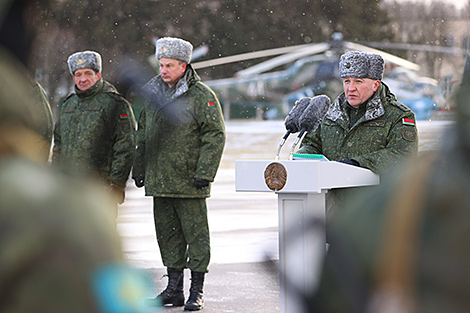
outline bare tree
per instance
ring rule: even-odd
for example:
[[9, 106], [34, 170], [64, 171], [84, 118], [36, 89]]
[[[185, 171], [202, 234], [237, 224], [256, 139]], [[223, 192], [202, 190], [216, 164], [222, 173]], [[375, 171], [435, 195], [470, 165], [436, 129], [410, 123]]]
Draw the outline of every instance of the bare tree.
[[397, 1], [389, 2], [385, 5], [390, 17], [394, 20], [394, 27], [397, 31], [396, 42], [411, 44], [406, 51], [395, 50], [394, 53], [421, 65], [421, 75], [440, 78], [441, 70], [446, 63], [457, 69], [457, 62], [461, 62], [460, 58], [443, 53], [440, 47], [451, 47], [457, 45], [457, 40], [450, 30], [450, 23], [456, 20], [458, 15], [455, 5], [443, 1], [435, 0], [429, 5], [420, 2], [412, 1]]

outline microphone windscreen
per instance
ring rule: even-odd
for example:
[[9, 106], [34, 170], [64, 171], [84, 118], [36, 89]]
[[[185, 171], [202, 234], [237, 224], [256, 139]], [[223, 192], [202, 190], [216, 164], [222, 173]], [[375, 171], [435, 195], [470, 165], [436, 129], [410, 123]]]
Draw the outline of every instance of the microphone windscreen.
[[285, 120], [285, 126], [287, 130], [291, 133], [295, 133], [300, 131], [299, 124], [299, 120], [301, 116], [304, 111], [308, 106], [311, 101], [312, 98], [308, 97], [304, 97], [296, 101], [293, 107], [287, 116]]
[[309, 104], [301, 116], [299, 120], [299, 128], [304, 130], [308, 132], [315, 130], [319, 125], [329, 109], [331, 102], [329, 97], [325, 95], [320, 95], [312, 98]]

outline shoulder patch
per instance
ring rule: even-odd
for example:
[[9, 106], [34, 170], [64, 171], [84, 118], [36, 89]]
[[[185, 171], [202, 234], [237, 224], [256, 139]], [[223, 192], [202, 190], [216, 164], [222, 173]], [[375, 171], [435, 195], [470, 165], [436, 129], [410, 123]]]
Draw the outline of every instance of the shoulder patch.
[[408, 127], [403, 127], [402, 130], [402, 138], [406, 140], [407, 141], [412, 142], [416, 141], [417, 135], [417, 133], [416, 128]]
[[415, 120], [411, 118], [404, 118], [403, 117], [402, 122], [404, 125], [416, 126]]

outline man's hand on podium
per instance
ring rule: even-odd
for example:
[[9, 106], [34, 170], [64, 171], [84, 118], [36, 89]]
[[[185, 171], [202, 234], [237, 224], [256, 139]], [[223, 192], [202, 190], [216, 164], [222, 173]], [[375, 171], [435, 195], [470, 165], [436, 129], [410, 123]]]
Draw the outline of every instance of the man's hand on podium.
[[340, 159], [336, 161], [338, 162], [350, 165], [356, 166], [360, 166], [360, 164], [356, 161], [351, 159], [343, 158], [344, 159]]

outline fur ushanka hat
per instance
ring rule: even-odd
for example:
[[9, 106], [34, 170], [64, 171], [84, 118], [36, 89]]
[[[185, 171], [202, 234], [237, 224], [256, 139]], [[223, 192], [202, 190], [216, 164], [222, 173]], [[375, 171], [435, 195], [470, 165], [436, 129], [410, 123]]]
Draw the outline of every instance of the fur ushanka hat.
[[167, 37], [159, 39], [156, 43], [156, 56], [159, 61], [162, 58], [166, 58], [179, 60], [189, 64], [191, 60], [192, 52], [193, 48], [192, 44], [187, 41], [177, 38]]
[[100, 54], [96, 52], [92, 51], [84, 51], [82, 52], [77, 52], [73, 54], [69, 57], [67, 62], [69, 67], [70, 74], [73, 76], [76, 70], [86, 68], [92, 69], [98, 72], [102, 72], [102, 59]]
[[359, 51], [349, 51], [341, 56], [339, 67], [339, 73], [341, 78], [347, 77], [360, 78], [369, 78], [375, 80], [382, 80], [383, 76], [384, 68], [384, 60], [380, 55], [372, 53]]

